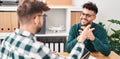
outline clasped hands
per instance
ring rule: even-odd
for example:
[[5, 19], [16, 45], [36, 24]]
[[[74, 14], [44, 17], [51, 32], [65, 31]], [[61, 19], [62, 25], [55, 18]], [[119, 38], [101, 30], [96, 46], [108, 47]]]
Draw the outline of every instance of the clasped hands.
[[77, 37], [78, 42], [84, 43], [83, 42], [87, 39], [91, 39], [89, 40], [94, 41], [95, 38], [92, 32], [95, 28], [91, 28], [90, 29], [91, 25], [87, 25], [89, 26], [83, 27], [83, 30], [79, 30], [80, 35]]

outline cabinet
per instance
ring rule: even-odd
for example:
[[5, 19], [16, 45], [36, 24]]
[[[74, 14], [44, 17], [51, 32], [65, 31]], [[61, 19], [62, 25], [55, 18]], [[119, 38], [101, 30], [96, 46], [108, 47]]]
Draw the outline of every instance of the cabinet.
[[[49, 6], [72, 6], [72, 0], [39, 0], [44, 2]], [[25, 0], [19, 0], [20, 4]]]
[[[40, 36], [46, 36], [47, 34], [51, 36], [53, 35], [56, 36], [56, 35], [59, 36], [63, 35], [66, 36], [68, 35], [70, 27], [75, 23], [79, 21], [79, 19], [78, 21], [79, 17], [80, 13], [79, 13], [81, 10], [81, 8], [70, 6], [48, 6], [52, 9], [46, 13], [47, 15], [45, 25], [45, 33], [43, 34], [36, 34], [37, 37], [37, 35]], [[2, 37], [7, 36], [5, 35], [14, 31], [14, 29], [18, 27], [18, 22], [16, 12], [15, 12], [17, 8], [17, 6], [13, 6], [11, 9], [11, 6], [7, 7], [4, 6], [3, 8], [1, 5], [0, 12], [1, 10], [0, 15], [0, 37], [4, 38]], [[49, 30], [48, 28], [52, 27], [50, 26], [58, 27], [63, 26], [64, 30], [63, 30], [56, 32]]]
[[[43, 34], [57, 34], [55, 33], [60, 34], [58, 33], [62, 34], [60, 33], [67, 34], [68, 34], [70, 27], [74, 24], [79, 22], [79, 21], [81, 10], [80, 8], [77, 8], [65, 6], [50, 6], [51, 10], [46, 13], [47, 17], [46, 16], [45, 29], [45, 33]], [[17, 16], [15, 11], [4, 11], [2, 12], [1, 10], [0, 15], [1, 15], [0, 18], [0, 32], [13, 32], [15, 29], [16, 28], [18, 27], [18, 23]], [[54, 33], [54, 32], [48, 29], [52, 26], [57, 27], [63, 26], [64, 30], [57, 32]]]
[[[47, 4], [49, 5], [47, 6], [72, 6], [72, 0], [45, 0], [46, 3]], [[44, 0], [43, 0], [43, 1], [44, 1]]]
[[52, 51], [64, 52], [65, 51], [66, 37], [67, 36], [50, 36], [52, 37], [48, 36], [43, 37], [45, 36], [41, 37], [37, 37], [37, 40], [43, 42], [45, 46], [49, 47], [51, 50]]
[[71, 11], [71, 26], [73, 26], [75, 24], [80, 22], [81, 11]]
[[18, 22], [17, 13], [15, 12], [11, 12], [11, 28], [13, 32], [17, 27], [18, 29], [19, 24], [18, 26]]
[[17, 16], [16, 12], [8, 12], [4, 11], [6, 12], [0, 12], [0, 32], [12, 32], [18, 27], [18, 23]]

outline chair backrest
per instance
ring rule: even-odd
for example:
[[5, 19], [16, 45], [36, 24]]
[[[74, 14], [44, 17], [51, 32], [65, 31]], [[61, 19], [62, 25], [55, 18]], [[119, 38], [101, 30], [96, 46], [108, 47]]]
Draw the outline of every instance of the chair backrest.
[[56, 37], [52, 36], [53, 37], [49, 36], [44, 36], [46, 37], [37, 37], [37, 40], [43, 42], [45, 46], [49, 47], [52, 51], [64, 52], [65, 50], [66, 36], [54, 36]]

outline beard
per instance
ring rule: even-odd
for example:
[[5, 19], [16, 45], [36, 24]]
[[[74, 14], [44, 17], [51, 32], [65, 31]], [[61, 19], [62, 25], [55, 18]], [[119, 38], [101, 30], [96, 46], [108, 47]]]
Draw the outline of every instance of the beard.
[[[80, 22], [81, 22], [81, 26], [86, 26], [92, 23], [91, 22], [91, 21], [86, 20], [88, 19], [83, 19], [83, 17]], [[86, 23], [83, 23], [82, 20], [86, 21]]]
[[37, 28], [36, 34], [37, 32], [38, 34], [41, 30], [41, 27]]
[[92, 23], [89, 22], [85, 24], [82, 24], [81, 22], [81, 26], [86, 26]]

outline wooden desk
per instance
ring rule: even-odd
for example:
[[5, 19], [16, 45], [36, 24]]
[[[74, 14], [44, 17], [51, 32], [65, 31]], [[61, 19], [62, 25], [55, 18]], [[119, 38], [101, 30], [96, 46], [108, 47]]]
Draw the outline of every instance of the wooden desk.
[[[120, 56], [115, 53], [116, 52], [111, 51], [110, 55], [108, 56], [104, 56], [100, 53], [92, 53], [90, 54], [98, 59], [120, 59]], [[60, 55], [66, 57], [70, 54], [66, 52], [59, 52], [61, 53], [57, 53]]]

